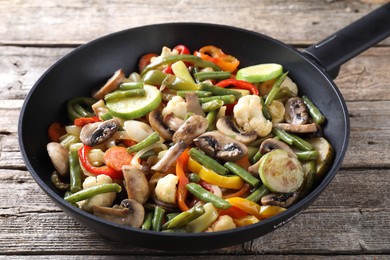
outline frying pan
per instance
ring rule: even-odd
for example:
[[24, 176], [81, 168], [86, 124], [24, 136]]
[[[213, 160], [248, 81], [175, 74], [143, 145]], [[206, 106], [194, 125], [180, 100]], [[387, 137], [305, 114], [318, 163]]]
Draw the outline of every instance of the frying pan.
[[[170, 250], [204, 250], [230, 246], [248, 241], [264, 235], [288, 222], [312, 203], [330, 183], [340, 167], [347, 149], [350, 129], [347, 107], [341, 94], [332, 79], [337, 76], [340, 65], [390, 35], [390, 2], [331, 36], [301, 52], [279, 41], [261, 34], [238, 28], [220, 25], [200, 23], [174, 23], [150, 25], [121, 31], [95, 40], [76, 49], [61, 59], [46, 71], [30, 91], [21, 110], [18, 129], [20, 148], [28, 170], [39, 185], [58, 206], [77, 221], [108, 238], [123, 241], [131, 245], [155, 249]], [[115, 224], [96, 217], [72, 206], [63, 200], [63, 194], [52, 185], [49, 174], [54, 170], [46, 151], [47, 137], [47, 127], [54, 121], [67, 122], [66, 113], [66, 101], [77, 96], [89, 96], [92, 90], [101, 85], [119, 68], [123, 68], [127, 74], [137, 70], [137, 62], [140, 56], [149, 52], [158, 53], [163, 46], [172, 47], [184, 43], [191, 51], [210, 44], [221, 47], [224, 52], [236, 56], [241, 62], [241, 67], [268, 62], [280, 63], [299, 87], [300, 95], [306, 95], [314, 102], [328, 119], [323, 131], [335, 150], [335, 159], [328, 172], [321, 182], [307, 196], [284, 212], [276, 216], [253, 225], [222, 232], [192, 234], [145, 231]]]

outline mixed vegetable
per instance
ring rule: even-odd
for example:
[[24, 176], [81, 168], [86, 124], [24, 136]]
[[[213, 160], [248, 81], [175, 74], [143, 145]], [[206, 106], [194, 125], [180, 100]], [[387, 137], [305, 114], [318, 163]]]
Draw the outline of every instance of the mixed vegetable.
[[66, 104], [70, 123], [66, 125], [56, 122], [50, 125], [48, 132], [50, 141], [47, 145], [47, 151], [55, 169], [51, 177], [56, 188], [64, 191], [66, 201], [81, 209], [104, 219], [120, 224], [142, 229], [166, 232], [208, 232], [225, 230], [253, 224], [282, 212], [308, 194], [316, 183], [326, 172], [333, 159], [333, 148], [322, 135], [321, 128], [326, 119], [307, 96], [298, 97], [298, 87], [288, 76], [280, 64], [269, 63], [239, 68], [239, 60], [214, 46], [204, 46], [191, 54], [187, 47], [180, 45], [172, 49], [163, 46], [161, 54], [148, 53], [141, 57], [138, 64], [139, 71], [126, 76], [122, 69], [118, 69], [109, 80], [89, 97], [75, 97]]

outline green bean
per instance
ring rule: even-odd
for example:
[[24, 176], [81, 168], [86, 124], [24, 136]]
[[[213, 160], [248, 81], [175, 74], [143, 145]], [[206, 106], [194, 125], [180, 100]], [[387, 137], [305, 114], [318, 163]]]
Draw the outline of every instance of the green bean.
[[194, 73], [194, 77], [198, 80], [200, 81], [209, 80], [217, 80], [226, 79], [230, 78], [231, 74], [230, 72], [222, 71], [204, 71], [200, 72]]
[[178, 215], [164, 224], [161, 229], [172, 229], [184, 226], [185, 225], [195, 219], [204, 214], [204, 209], [202, 205], [197, 205], [186, 211], [182, 212]]
[[296, 135], [290, 133], [289, 135], [293, 138], [293, 146], [294, 146], [298, 148], [303, 150], [308, 151], [314, 150], [314, 148], [311, 144], [300, 137]]
[[231, 204], [227, 201], [220, 197], [208, 191], [203, 188], [198, 184], [194, 183], [189, 183], [186, 185], [186, 189], [192, 194], [196, 197], [205, 202], [209, 202], [213, 204], [216, 207], [222, 209], [226, 209], [231, 207]]
[[71, 121], [75, 121], [73, 120], [80, 117], [87, 117], [92, 116], [91, 107], [97, 100], [92, 98], [84, 97], [77, 97], [72, 99], [67, 102], [67, 108], [68, 116]]
[[144, 87], [144, 83], [142, 82], [126, 82], [122, 83], [119, 87], [119, 90], [127, 90], [142, 89]]
[[232, 173], [242, 178], [242, 179], [253, 187], [259, 186], [260, 180], [255, 177], [248, 172], [244, 169], [238, 165], [230, 161], [224, 164], [225, 169], [226, 168]]
[[218, 109], [216, 110], [212, 110], [207, 113], [206, 118], [209, 124], [209, 127], [212, 126], [215, 121], [218, 111]]
[[160, 231], [162, 226], [162, 222], [164, 217], [165, 211], [162, 207], [158, 206], [157, 205], [154, 209], [154, 212], [152, 220], [152, 229], [155, 231]]
[[167, 221], [169, 221], [181, 213], [179, 212], [175, 212], [171, 213], [167, 213], [166, 216]]
[[122, 189], [121, 186], [116, 183], [104, 183], [104, 184], [81, 190], [68, 196], [64, 198], [67, 202], [72, 203], [73, 203], [90, 198], [96, 195], [111, 192], [115, 192], [119, 193]]
[[300, 161], [307, 161], [316, 160], [318, 156], [318, 152], [315, 150], [311, 150], [309, 151], [295, 151], [295, 153]]
[[59, 143], [63, 146], [68, 149], [71, 145], [79, 142], [80, 140], [78, 136], [69, 134], [70, 135], [66, 135], [66, 137]]
[[188, 179], [192, 182], [198, 183], [201, 179], [198, 174], [194, 173], [190, 173], [188, 176]]
[[202, 103], [206, 103], [215, 100], [219, 100], [223, 101], [223, 104], [231, 104], [235, 102], [235, 100], [236, 100], [234, 95], [219, 95], [215, 96], [205, 97], [199, 98], [199, 101]]
[[260, 96], [260, 101], [262, 108], [262, 113], [267, 120], [272, 120], [272, 118], [270, 114], [266, 105], [265, 104], [263, 97]]
[[200, 83], [200, 90], [212, 92], [214, 96], [215, 95], [221, 96], [226, 95], [234, 95], [235, 99], [237, 100], [242, 96], [241, 92], [224, 88], [212, 85], [210, 85], [206, 83], [202, 83], [201, 85]]
[[273, 128], [272, 131], [275, 135], [279, 137], [281, 140], [290, 145], [293, 145], [294, 140], [287, 132], [282, 129], [278, 128]]
[[111, 93], [105, 95], [104, 100], [106, 101], [110, 101], [124, 98], [129, 97], [138, 97], [145, 96], [146, 94], [145, 90], [142, 88], [138, 89], [124, 90], [117, 90]]
[[70, 191], [73, 193], [80, 191], [82, 188], [82, 171], [79, 163], [78, 150], [71, 150], [73, 151], [69, 151], [69, 160], [70, 180]]
[[158, 132], [153, 132], [153, 133], [148, 136], [148, 137], [136, 144], [127, 148], [127, 151], [130, 153], [138, 152], [139, 151], [159, 141], [160, 139]]
[[57, 171], [53, 171], [53, 173], [51, 175], [51, 181], [53, 184], [57, 189], [65, 191], [70, 189], [70, 184], [68, 183], [63, 182], [60, 177]]
[[309, 111], [309, 113], [313, 119], [315, 123], [319, 124], [317, 125], [322, 125], [326, 120], [325, 116], [323, 115], [310, 99], [306, 96], [302, 96], [302, 99], [304, 102]]
[[206, 102], [201, 105], [202, 110], [205, 112], [215, 111], [216, 110], [220, 108], [224, 105], [224, 102], [221, 100], [212, 100], [207, 102]]
[[148, 150], [150, 151], [147, 151], [139, 157], [141, 158], [139, 159], [145, 160], [151, 156], [158, 154], [153, 150]]
[[262, 156], [262, 155], [259, 150], [258, 152], [257, 150], [256, 154], [255, 154], [250, 162], [253, 164], [254, 164], [259, 161]]
[[188, 90], [180, 90], [176, 92], [176, 95], [181, 96], [179, 97], [185, 98], [186, 93], [191, 92], [195, 92], [199, 98], [203, 97], [207, 97], [212, 96], [212, 93], [208, 91], [194, 90], [196, 91]]
[[258, 203], [261, 199], [264, 196], [270, 192], [266, 186], [265, 185], [261, 185], [251, 194], [247, 197], [245, 198], [247, 199], [254, 202]]
[[196, 161], [205, 167], [219, 174], [224, 175], [228, 174], [229, 171], [225, 167], [215, 160], [209, 156], [198, 150], [194, 148], [191, 148], [189, 151], [189, 156]]
[[146, 216], [143, 223], [141, 227], [141, 229], [146, 230], [150, 230], [152, 225], [153, 212], [149, 212]]
[[278, 128], [273, 128], [273, 132], [283, 141], [290, 145], [292, 145], [298, 148], [306, 151], [310, 151], [314, 149], [313, 145], [311, 145], [311, 144], [300, 137], [296, 135], [289, 133], [288, 133], [282, 129]]
[[142, 80], [145, 84], [156, 85], [161, 85], [166, 77], [169, 75], [159, 70], [151, 70], [149, 71], [143, 75]]
[[280, 89], [280, 87], [282, 83], [286, 77], [288, 73], [289, 72], [286, 72], [280, 76], [273, 85], [273, 86], [265, 101], [265, 105], [267, 106], [270, 105], [275, 98], [278, 93]]
[[153, 70], [165, 64], [171, 64], [175, 62], [180, 60], [184, 62], [189, 62], [193, 64], [194, 66], [203, 68], [210, 67], [215, 70], [220, 71], [221, 69], [215, 64], [211, 62], [202, 60], [201, 58], [194, 55], [186, 54], [181, 54], [177, 55], [173, 55], [167, 56], [161, 59], [160, 61], [151, 63], [145, 67], [141, 73], [141, 77], [142, 76], [146, 73], [151, 70]]

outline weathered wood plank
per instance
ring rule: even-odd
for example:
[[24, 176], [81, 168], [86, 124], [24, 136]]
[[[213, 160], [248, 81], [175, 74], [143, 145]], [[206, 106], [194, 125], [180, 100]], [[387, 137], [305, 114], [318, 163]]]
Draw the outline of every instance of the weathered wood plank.
[[[388, 0], [368, 1], [292, 1], [287, 3], [282, 0], [252, 1], [216, 1], [198, 0], [195, 5], [191, 0], [177, 1], [173, 0], [165, 1], [163, 6], [159, 0], [145, 1], [126, 1], [122, 0], [114, 1], [79, 1], [75, 0], [69, 1], [51, 0], [43, 3], [32, 0], [24, 1], [11, 0], [0, 2], [0, 44], [16, 44], [20, 45], [33, 44], [77, 44], [84, 43], [98, 37], [120, 30], [150, 24], [172, 22], [204, 22], [231, 25], [262, 33], [291, 44], [312, 44], [321, 40], [364, 15]], [[384, 44], [389, 44], [389, 39]]]
[[[313, 254], [320, 255], [349, 253], [350, 254], [373, 254], [390, 253], [390, 195], [387, 191], [390, 187], [388, 180], [389, 170], [340, 171], [324, 193], [307, 209], [292, 221], [275, 231], [265, 236], [244, 244], [211, 251], [208, 254], [276, 254]], [[3, 254], [37, 252], [41, 254], [99, 254], [103, 252], [119, 254], [146, 254], [151, 255], [170, 254], [130, 247], [122, 243], [106, 240], [92, 231], [80, 225], [58, 209], [25, 171], [2, 170], [0, 177], [0, 227], [0, 246]]]

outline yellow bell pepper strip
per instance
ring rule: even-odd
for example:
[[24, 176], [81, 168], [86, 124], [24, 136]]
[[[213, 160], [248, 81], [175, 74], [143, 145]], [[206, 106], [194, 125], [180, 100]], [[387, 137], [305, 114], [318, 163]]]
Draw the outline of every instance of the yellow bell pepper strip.
[[188, 190], [187, 192], [186, 186], [189, 182], [189, 180], [186, 175], [184, 171], [185, 167], [187, 167], [187, 163], [189, 158], [189, 153], [188, 155], [189, 148], [187, 148], [179, 157], [176, 164], [176, 175], [178, 178], [178, 188], [176, 194], [178, 205], [181, 211], [185, 211], [189, 210], [189, 208], [186, 203], [186, 199], [188, 195]]
[[287, 209], [282, 207], [271, 205], [262, 205], [260, 209], [260, 215], [262, 219], [264, 219], [269, 218], [278, 214], [285, 211]]
[[221, 81], [216, 84], [216, 86], [223, 87], [223, 88], [231, 86], [233, 86], [239, 89], [245, 89], [250, 91], [252, 95], [259, 95], [259, 92], [256, 86], [253, 84], [249, 82], [242, 80], [238, 80], [230, 78]]
[[92, 148], [88, 146], [84, 145], [78, 151], [78, 155], [82, 166], [85, 170], [92, 174], [98, 175], [103, 174], [107, 175], [113, 179], [123, 179], [123, 175], [121, 171], [117, 171], [111, 167], [105, 166], [98, 167], [94, 166], [89, 162], [88, 158], [88, 154]]
[[187, 166], [189, 170], [198, 174], [201, 179], [211, 184], [213, 184], [223, 188], [237, 189], [241, 189], [244, 185], [244, 181], [238, 176], [224, 176], [220, 175], [213, 171], [203, 166], [196, 161], [190, 157], [188, 160], [188, 164]]
[[236, 70], [240, 63], [238, 59], [230, 55], [225, 54], [221, 49], [211, 45], [208, 45], [203, 47], [197, 51], [194, 52], [194, 55], [199, 57], [203, 59], [204, 60], [209, 61], [214, 63], [224, 71], [233, 72]]
[[260, 221], [259, 219], [252, 215], [248, 215], [240, 218], [234, 218], [233, 220], [237, 227], [239, 227], [251, 225], [256, 223]]
[[227, 201], [234, 206], [239, 208], [250, 215], [252, 215], [259, 219], [263, 219], [264, 218], [262, 214], [260, 213], [261, 207], [260, 205], [256, 203], [251, 201], [244, 198], [238, 197], [232, 197], [234, 198], [229, 198], [225, 200]]

